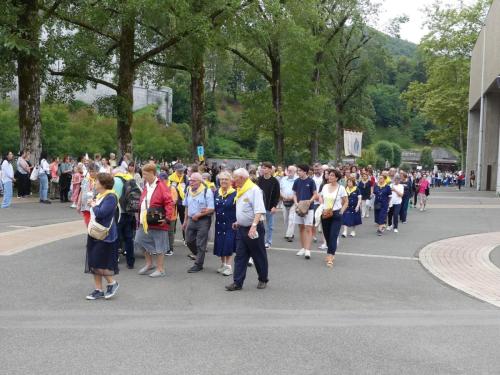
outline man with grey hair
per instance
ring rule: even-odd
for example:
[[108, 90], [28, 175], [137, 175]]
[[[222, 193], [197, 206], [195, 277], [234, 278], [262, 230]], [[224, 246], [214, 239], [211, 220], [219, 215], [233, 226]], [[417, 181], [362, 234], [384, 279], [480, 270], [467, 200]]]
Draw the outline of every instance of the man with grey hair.
[[280, 191], [281, 197], [283, 204], [283, 213], [285, 228], [285, 239], [289, 242], [293, 242], [295, 225], [295, 212], [293, 185], [297, 177], [296, 174], [296, 167], [292, 165], [287, 168], [287, 175], [280, 180]]
[[182, 204], [186, 207], [184, 223], [182, 224], [182, 228], [186, 233], [186, 243], [191, 252], [196, 256], [195, 263], [188, 271], [188, 273], [196, 273], [204, 269], [203, 268], [209, 232], [211, 225], [211, 217], [214, 211], [214, 197], [213, 192], [202, 183], [202, 175], [196, 172], [191, 174], [189, 181], [190, 184]]
[[234, 182], [237, 188], [236, 203], [236, 221], [233, 225], [233, 229], [237, 230], [236, 239], [236, 254], [234, 262], [234, 266], [233, 283], [225, 287], [227, 291], [232, 291], [241, 290], [246, 276], [247, 266], [250, 256], [254, 261], [259, 280], [257, 289], [265, 289], [268, 281], [268, 264], [267, 255], [264, 242], [265, 230], [262, 221], [266, 211], [262, 190], [250, 180], [248, 171], [241, 168], [234, 172]]

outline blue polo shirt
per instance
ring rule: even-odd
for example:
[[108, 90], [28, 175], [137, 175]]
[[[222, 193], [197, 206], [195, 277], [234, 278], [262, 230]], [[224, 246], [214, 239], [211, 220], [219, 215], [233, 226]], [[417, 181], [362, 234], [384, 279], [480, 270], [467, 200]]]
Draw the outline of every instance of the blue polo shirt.
[[[316, 185], [314, 181], [309, 177], [305, 179], [299, 179], [301, 178], [296, 179], [293, 185], [293, 190], [297, 197], [298, 202], [305, 200], [310, 200], [313, 196], [316, 191]], [[311, 203], [310, 209], [313, 209], [313, 203]]]
[[214, 197], [213, 193], [211, 189], [205, 187], [205, 191], [203, 191], [197, 195], [193, 197], [191, 194], [187, 193], [183, 201], [183, 206], [187, 207], [188, 213], [188, 217], [192, 218], [191, 217], [199, 213], [206, 208], [210, 209], [214, 209]]

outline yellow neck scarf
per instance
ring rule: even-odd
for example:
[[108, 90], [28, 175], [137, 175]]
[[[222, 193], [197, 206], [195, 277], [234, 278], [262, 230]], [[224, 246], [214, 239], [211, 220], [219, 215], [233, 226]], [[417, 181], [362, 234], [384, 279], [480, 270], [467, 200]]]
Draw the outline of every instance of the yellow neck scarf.
[[235, 198], [235, 202], [246, 192], [255, 186], [256, 186], [250, 179], [247, 179], [242, 187], [237, 189], [237, 194]]
[[113, 194], [118, 198], [116, 194], [113, 190], [107, 190], [102, 193], [97, 194], [96, 199], [97, 200], [99, 200], [105, 197], [110, 194]]
[[354, 187], [350, 188], [351, 187], [347, 187], [346, 190], [347, 194], [349, 195], [358, 189], [357, 188], [355, 185]]
[[222, 188], [219, 188], [219, 196], [220, 196], [224, 199], [228, 196], [232, 194], [235, 190], [234, 188], [230, 187], [229, 188], [225, 193], [224, 193]]
[[183, 174], [179, 177], [176, 172], [173, 172], [169, 177], [169, 182], [171, 183], [173, 182], [177, 184], [176, 188], [178, 192], [179, 196], [182, 200], [185, 198], [184, 188], [185, 188], [184, 174]]
[[188, 192], [191, 197], [194, 197], [198, 195], [202, 192], [204, 191], [205, 187], [206, 186], [202, 183], [201, 182], [197, 190], [193, 191], [192, 187], [189, 187]]
[[376, 184], [380, 187], [378, 188], [385, 188], [383, 187], [387, 186], [387, 181], [385, 181], [381, 186], [380, 183], [378, 183]]

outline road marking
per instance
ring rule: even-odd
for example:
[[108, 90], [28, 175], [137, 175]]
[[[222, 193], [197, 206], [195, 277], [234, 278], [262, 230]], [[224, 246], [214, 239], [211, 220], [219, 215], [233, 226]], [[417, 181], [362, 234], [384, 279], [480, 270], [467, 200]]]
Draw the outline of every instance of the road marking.
[[[342, 255], [358, 257], [379, 258], [383, 259], [404, 260], [417, 261], [420, 259], [416, 257], [407, 257], [399, 256], [385, 255], [361, 253], [353, 253], [341, 252], [337, 251], [336, 254], [338, 255]], [[268, 250], [275, 251], [281, 251], [292, 252], [296, 253], [299, 249], [270, 247]], [[326, 250], [311, 250], [311, 253], [326, 254]], [[180, 240], [176, 240], [176, 242], [182, 243], [184, 242]], [[213, 245], [213, 242], [208, 242], [209, 245]]]
[[420, 261], [425, 268], [436, 277], [451, 286], [485, 302], [500, 307], [500, 270], [490, 260], [489, 255], [500, 243], [500, 232], [492, 232], [451, 238], [431, 243], [422, 249], [419, 254]]
[[12, 225], [7, 226], [10, 228], [23, 229], [30, 228], [30, 226], [26, 226]]

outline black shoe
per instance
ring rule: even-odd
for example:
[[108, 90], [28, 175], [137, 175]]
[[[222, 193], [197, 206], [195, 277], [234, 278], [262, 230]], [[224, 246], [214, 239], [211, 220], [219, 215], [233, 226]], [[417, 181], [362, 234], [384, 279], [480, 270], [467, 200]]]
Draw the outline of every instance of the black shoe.
[[172, 256], [174, 254], [173, 250], [168, 250], [165, 255], [168, 256]]
[[199, 272], [203, 270], [203, 267], [197, 266], [199, 265], [194, 265], [194, 266], [190, 268], [187, 272], [190, 273], [195, 273]]
[[293, 242], [293, 239], [291, 238], [287, 238], [288, 243], [289, 242]]
[[134, 265], [127, 265], [127, 268], [130, 269], [134, 269]]
[[96, 289], [90, 294], [85, 298], [88, 300], [94, 300], [104, 298], [105, 296], [104, 292], [101, 291]]
[[233, 283], [229, 285], [224, 288], [228, 291], [235, 291], [243, 289], [241, 288], [243, 287], [236, 285], [238, 284]]
[[265, 289], [267, 285], [267, 282], [265, 282], [259, 281], [257, 287], [257, 289]]
[[192, 254], [189, 254], [186, 256], [192, 260], [196, 260], [196, 256]]
[[43, 200], [45, 201], [41, 201], [41, 203], [47, 204], [51, 204], [52, 202], [48, 200]]

